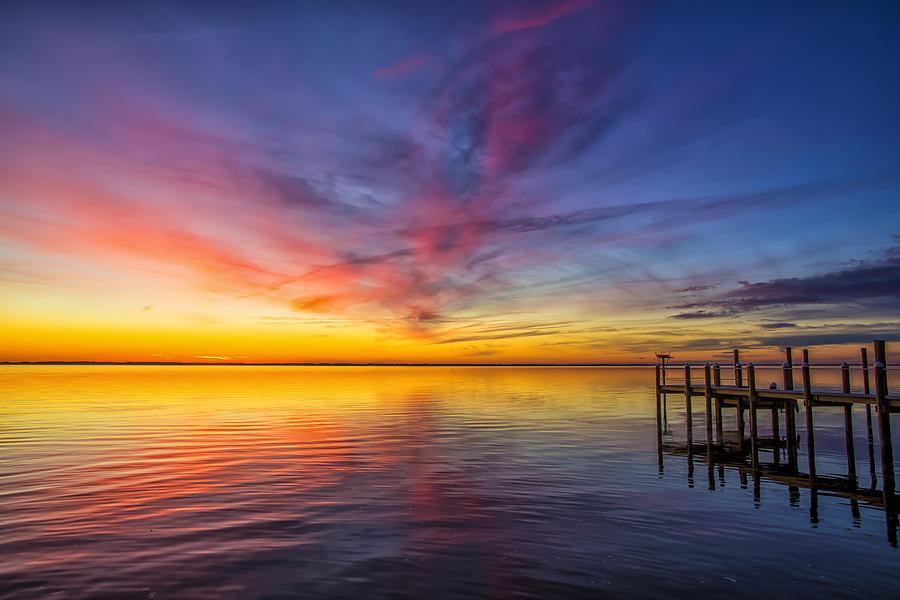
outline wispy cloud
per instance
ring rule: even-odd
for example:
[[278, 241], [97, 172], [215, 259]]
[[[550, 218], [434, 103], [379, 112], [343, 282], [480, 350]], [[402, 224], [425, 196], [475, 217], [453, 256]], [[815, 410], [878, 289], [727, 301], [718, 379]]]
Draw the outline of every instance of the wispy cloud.
[[883, 310], [900, 310], [900, 266], [892, 264], [867, 265], [800, 278], [785, 278], [759, 282], [740, 281], [736, 288], [702, 301], [683, 304], [681, 308], [714, 308], [722, 314], [732, 314], [736, 312], [802, 305], [848, 303], [863, 306], [876, 306]]
[[494, 31], [499, 34], [544, 26], [564, 17], [582, 10], [594, 4], [593, 0], [570, 0], [550, 3], [547, 7], [539, 11], [523, 16], [508, 16], [497, 21], [494, 27]]
[[425, 58], [420, 56], [413, 56], [377, 70], [374, 74], [375, 79], [388, 79], [403, 76], [413, 71], [425, 62]]

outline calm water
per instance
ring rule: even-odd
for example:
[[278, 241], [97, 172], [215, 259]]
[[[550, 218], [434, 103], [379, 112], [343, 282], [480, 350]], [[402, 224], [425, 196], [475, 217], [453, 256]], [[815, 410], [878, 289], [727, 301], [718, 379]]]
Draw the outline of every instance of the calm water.
[[[642, 368], [21, 367], [0, 367], [0, 598], [26, 598], [631, 597], [669, 598], [721, 593], [736, 597], [855, 597], [865, 592], [896, 596], [899, 554], [887, 539], [884, 511], [861, 501], [857, 517], [847, 498], [820, 493], [817, 523], [810, 523], [810, 495], [804, 488], [792, 504], [788, 487], [764, 478], [755, 501], [752, 481], [744, 486], [735, 466], [716, 472], [713, 490], [708, 489], [705, 464], [696, 463], [690, 479], [687, 457], [667, 454], [658, 468], [653, 370]], [[841, 409], [816, 409], [818, 474], [846, 474]], [[870, 485], [864, 410], [855, 412], [857, 468], [861, 485]], [[669, 397], [669, 445], [684, 439], [683, 400]], [[701, 402], [695, 402], [695, 442], [706, 436]], [[837, 379], [814, 371], [814, 381], [835, 384]]]

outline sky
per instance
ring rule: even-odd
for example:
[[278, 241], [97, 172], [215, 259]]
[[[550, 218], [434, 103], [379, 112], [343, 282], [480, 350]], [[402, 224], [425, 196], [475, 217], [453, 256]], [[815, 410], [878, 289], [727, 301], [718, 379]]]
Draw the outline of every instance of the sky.
[[686, 359], [720, 359], [738, 345], [750, 359], [775, 359], [784, 345], [812, 348], [814, 358], [857, 357], [855, 345], [900, 338], [900, 8], [892, 2], [562, 2], [18, 3], [5, 5], [0, 31], [0, 338], [0, 360], [557, 363], [650, 362], [658, 350]]

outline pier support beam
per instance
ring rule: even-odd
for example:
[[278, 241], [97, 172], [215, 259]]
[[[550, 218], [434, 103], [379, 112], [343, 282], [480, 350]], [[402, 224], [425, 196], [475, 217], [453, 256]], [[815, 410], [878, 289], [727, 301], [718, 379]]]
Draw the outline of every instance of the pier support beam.
[[785, 347], [785, 362], [783, 365], [783, 386], [785, 390], [793, 390], [794, 387], [793, 382], [793, 372], [792, 347]]
[[663, 438], [662, 423], [661, 390], [660, 386], [661, 382], [661, 369], [658, 363], [655, 370], [656, 390], [656, 411], [657, 433], [658, 465], [658, 470], [661, 475], [663, 472]]
[[886, 515], [887, 532], [890, 542], [896, 546], [897, 540], [898, 515], [896, 501], [892, 440], [891, 433], [890, 412], [886, 396], [888, 392], [884, 341], [875, 340], [875, 373], [876, 403], [881, 451], [883, 499]]
[[812, 394], [809, 355], [809, 351], [805, 348], [802, 352], [803, 358], [802, 371], [804, 394], [804, 401], [806, 412], [807, 441], [809, 472], [810, 490], [810, 523], [818, 523], [818, 493], [816, 473], [815, 454], [814, 424], [813, 419], [813, 398]]
[[781, 446], [779, 410], [778, 405], [773, 405], [771, 409], [773, 445], [773, 460], [775, 464], [780, 464], [781, 454]]
[[[865, 407], [866, 412], [867, 444], [870, 472], [871, 488], [875, 489], [877, 485], [877, 478], [875, 464], [874, 435], [872, 415], [872, 406], [867, 403]], [[863, 380], [863, 390], [866, 395], [871, 393], [870, 388], [869, 365], [867, 352], [867, 348], [861, 347], [861, 361]]]
[[[739, 446], [743, 450], [745, 423], [744, 414], [744, 403], [739, 396], [736, 400], [736, 413], [738, 436]], [[740, 363], [738, 349], [734, 349], [733, 353], [734, 361], [734, 379], [735, 387], [739, 388], [743, 387], [742, 365]]]
[[808, 360], [808, 350], [803, 350], [804, 360], [802, 364], [802, 370], [804, 401], [806, 417], [806, 426], [810, 488], [815, 493], [816, 483], [815, 447], [813, 413], [813, 402], [811, 386], [810, 366]]
[[[853, 430], [852, 415], [852, 404], [846, 404], [843, 408], [846, 452], [848, 467], [848, 478], [851, 486], [855, 489], [857, 486], [857, 481], [855, 455]], [[850, 370], [847, 362], [843, 362], [841, 366], [842, 382], [842, 391], [847, 394], [851, 393], [850, 374]]]
[[[717, 396], [715, 397], [716, 417], [716, 438], [719, 444], [724, 444], [724, 438], [722, 406], [722, 400]], [[721, 386], [721, 377], [720, 366], [717, 362], [713, 368], [713, 384], [717, 387]]]
[[685, 391], [685, 415], [687, 434], [687, 440], [689, 447], [692, 445], [692, 412], [691, 389], [691, 382], [690, 365], [685, 363], [684, 369]]
[[[879, 438], [881, 449], [883, 499], [886, 510], [896, 510], [895, 501], [895, 483], [891, 432], [890, 413], [886, 397], [887, 392], [886, 368], [883, 362], [877, 361], [875, 365], [875, 380], [879, 433]], [[877, 345], [876, 347], [876, 359], [878, 358]]]
[[[785, 400], [783, 404], [785, 415], [785, 422], [788, 462], [790, 467], [796, 469], [797, 442], [795, 404], [794, 400]], [[783, 386], [785, 390], [794, 390], [792, 347], [785, 347], [785, 361], [783, 364]]]
[[711, 373], [710, 364], [706, 363], [704, 366], [705, 403], [706, 417], [706, 436], [708, 450], [712, 442], [713, 428], [712, 405]]
[[[758, 446], [758, 425], [756, 384], [755, 367], [751, 362], [748, 366], [749, 407], [750, 417], [750, 433], [752, 460], [752, 464], [754, 471], [758, 471], [759, 467]], [[756, 473], [753, 478], [758, 481], [758, 473]]]

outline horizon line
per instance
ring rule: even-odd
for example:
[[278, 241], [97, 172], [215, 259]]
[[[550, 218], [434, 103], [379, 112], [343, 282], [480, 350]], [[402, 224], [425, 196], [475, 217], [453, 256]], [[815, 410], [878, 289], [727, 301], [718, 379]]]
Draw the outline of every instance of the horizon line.
[[[438, 362], [424, 363], [400, 362], [193, 362], [171, 361], [61, 361], [50, 360], [46, 361], [0, 361], [0, 366], [82, 366], [87, 365], [110, 366], [319, 366], [323, 367], [340, 366], [419, 367], [652, 367], [658, 364], [653, 362], [602, 363], [545, 363], [541, 362], [521, 363], [467, 363], [463, 362], [443, 363]], [[668, 365], [668, 369], [682, 367], [687, 364], [694, 366], [702, 366], [707, 363], [700, 361], [686, 361]], [[782, 363], [772, 362], [753, 363], [761, 367], [782, 367]], [[811, 366], [840, 366], [842, 362], [811, 363]], [[730, 368], [734, 365], [718, 363], [724, 368]], [[857, 367], [860, 363], [847, 363]], [[744, 367], [750, 363], [743, 363]]]

